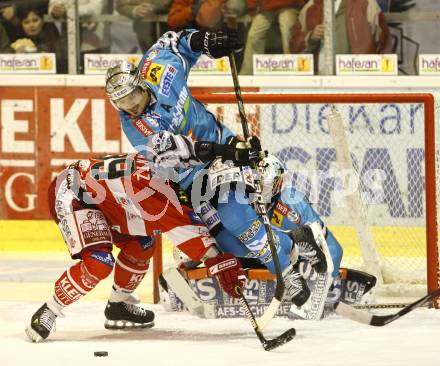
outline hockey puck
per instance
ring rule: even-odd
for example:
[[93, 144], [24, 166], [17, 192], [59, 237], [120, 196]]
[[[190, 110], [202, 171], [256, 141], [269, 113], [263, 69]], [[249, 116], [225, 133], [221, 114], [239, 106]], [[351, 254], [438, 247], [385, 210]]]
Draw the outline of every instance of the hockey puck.
[[108, 352], [106, 351], [95, 351], [94, 354], [95, 357], [104, 357], [108, 356]]

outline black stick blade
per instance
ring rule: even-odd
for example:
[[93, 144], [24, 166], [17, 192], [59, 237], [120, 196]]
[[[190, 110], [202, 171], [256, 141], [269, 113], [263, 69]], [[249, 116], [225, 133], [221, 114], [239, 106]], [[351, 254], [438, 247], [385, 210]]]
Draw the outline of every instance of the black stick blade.
[[394, 314], [384, 315], [375, 315], [363, 310], [352, 307], [342, 302], [337, 303], [335, 307], [335, 312], [340, 315], [350, 319], [367, 325], [376, 326], [384, 326], [398, 319], [429, 301], [432, 301], [440, 295], [440, 288], [435, 290], [416, 301], [406, 306], [402, 309]]
[[264, 350], [268, 351], [272, 350], [290, 341], [296, 336], [296, 332], [294, 328], [291, 328], [276, 338], [270, 340], [266, 340], [263, 344]]

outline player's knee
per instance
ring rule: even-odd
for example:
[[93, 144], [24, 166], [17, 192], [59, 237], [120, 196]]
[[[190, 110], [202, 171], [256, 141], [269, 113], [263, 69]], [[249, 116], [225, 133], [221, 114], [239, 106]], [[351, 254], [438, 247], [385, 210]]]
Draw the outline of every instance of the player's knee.
[[96, 250], [88, 252], [83, 258], [84, 264], [86, 268], [90, 275], [98, 279], [98, 280], [102, 280], [109, 276], [112, 272], [115, 260], [111, 252], [102, 250]]
[[148, 269], [151, 256], [152, 256], [152, 251], [145, 251], [131, 250], [125, 249], [120, 251], [118, 255], [117, 262], [124, 267], [129, 269], [140, 270], [144, 270]]

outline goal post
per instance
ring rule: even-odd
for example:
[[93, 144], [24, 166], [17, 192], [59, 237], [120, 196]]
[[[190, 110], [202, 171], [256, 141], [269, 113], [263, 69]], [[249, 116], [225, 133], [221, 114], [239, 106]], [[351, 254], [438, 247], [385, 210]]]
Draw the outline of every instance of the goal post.
[[[314, 94], [283, 94], [257, 92], [243, 94], [246, 112], [252, 134], [259, 136], [262, 146], [285, 163], [293, 186], [304, 194], [344, 248], [343, 266], [366, 271], [383, 277], [383, 289], [394, 297], [407, 295], [415, 297], [440, 287], [437, 213], [438, 207], [437, 184], [440, 180], [438, 150], [436, 146], [434, 97], [426, 93], [380, 94], [376, 93]], [[239, 116], [234, 93], [210, 93], [193, 95], [201, 102], [223, 123], [237, 134], [241, 133]], [[337, 110], [344, 129], [338, 138], [344, 138], [346, 148], [344, 168], [337, 156], [341, 144], [330, 131], [327, 120], [332, 111], [332, 105]], [[344, 171], [351, 168], [360, 181], [350, 193], [344, 183]], [[346, 198], [351, 195], [357, 195], [357, 204], [349, 204]], [[352, 215], [353, 207], [357, 207], [362, 214]]]

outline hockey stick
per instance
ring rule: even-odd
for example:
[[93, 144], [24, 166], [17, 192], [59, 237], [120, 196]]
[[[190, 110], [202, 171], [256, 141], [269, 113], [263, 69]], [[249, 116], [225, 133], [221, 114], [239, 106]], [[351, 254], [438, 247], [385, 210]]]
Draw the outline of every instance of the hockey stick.
[[[256, 198], [255, 206], [257, 214], [262, 218], [266, 233], [275, 268], [277, 282], [276, 283], [275, 294], [269, 306], [259, 320], [260, 329], [263, 329], [271, 319], [275, 316], [283, 297], [285, 287], [282, 275], [281, 267], [277, 253], [275, 237], [268, 216], [266, 206], [263, 199], [262, 192], [262, 184], [260, 178], [258, 177], [254, 179]], [[249, 128], [246, 116], [238, 78], [238, 74], [234, 54], [230, 53], [229, 59], [239, 113], [244, 137], [247, 141], [250, 136]], [[253, 162], [251, 168], [258, 171], [260, 176], [263, 168], [257, 165], [257, 163]]]
[[[184, 304], [191, 313], [202, 318], [215, 318], [215, 310], [213, 304], [204, 303], [197, 297], [190, 286], [177, 269], [172, 267], [164, 271], [162, 275], [168, 287], [182, 300]], [[240, 297], [239, 299], [240, 303], [244, 310], [246, 316], [251, 323], [257, 336], [265, 350], [269, 351], [278, 347], [288, 342], [294, 338], [296, 334], [295, 329], [291, 328], [276, 338], [275, 339], [267, 340], [264, 336], [251, 310], [249, 305], [239, 287], [236, 290]]]
[[273, 339], [268, 340], [264, 336], [250, 308], [250, 307], [241, 290], [237, 285], [236, 291], [240, 296], [239, 301], [244, 310], [246, 316], [251, 323], [257, 336], [259, 339], [265, 351], [269, 351], [274, 349], [290, 341], [294, 338], [296, 334], [296, 330], [294, 328], [290, 328], [279, 336]]
[[440, 295], [440, 288], [435, 290], [416, 301], [406, 306], [402, 309], [394, 314], [384, 315], [375, 315], [359, 309], [350, 306], [344, 303], [340, 302], [335, 306], [335, 312], [340, 315], [350, 319], [367, 325], [376, 326], [384, 326], [396, 320], [417, 308], [421, 306], [427, 302], [432, 300]]

